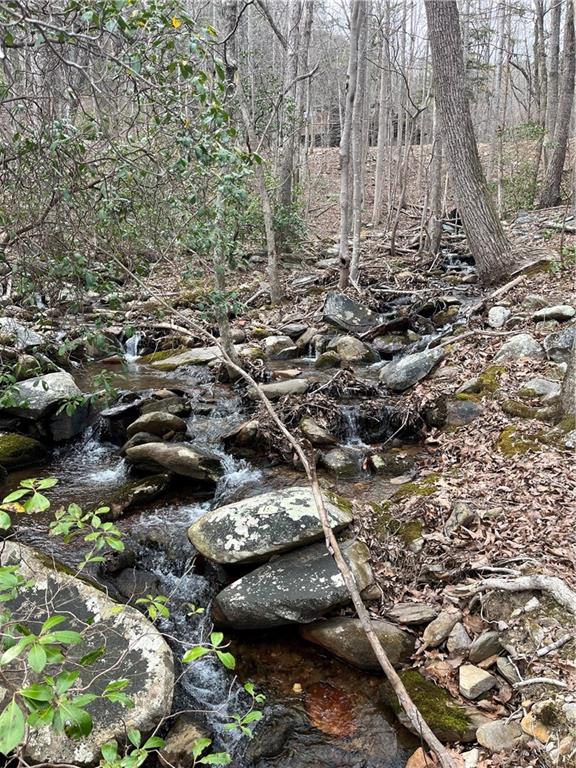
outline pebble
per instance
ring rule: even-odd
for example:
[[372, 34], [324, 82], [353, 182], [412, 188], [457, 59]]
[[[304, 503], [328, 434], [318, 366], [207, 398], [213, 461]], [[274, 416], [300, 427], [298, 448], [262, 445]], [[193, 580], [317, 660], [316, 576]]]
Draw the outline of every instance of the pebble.
[[503, 306], [493, 306], [488, 313], [488, 324], [491, 328], [498, 329], [504, 326], [511, 313], [509, 309]]

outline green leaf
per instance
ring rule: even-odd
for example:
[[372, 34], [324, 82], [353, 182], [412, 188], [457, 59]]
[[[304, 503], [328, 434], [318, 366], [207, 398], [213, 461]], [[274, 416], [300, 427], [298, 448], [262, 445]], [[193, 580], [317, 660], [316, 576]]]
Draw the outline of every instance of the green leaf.
[[28, 653], [28, 662], [33, 671], [39, 674], [45, 668], [47, 660], [46, 653], [43, 647], [39, 644], [35, 644]]
[[205, 764], [219, 766], [225, 766], [230, 764], [232, 760], [230, 754], [225, 752], [219, 753], [214, 753], [201, 758], [197, 762], [201, 764]]
[[44, 634], [50, 630], [54, 627], [60, 624], [65, 621], [66, 621], [66, 617], [59, 615], [54, 615], [45, 620], [42, 626], [40, 634]]
[[157, 749], [162, 748], [165, 744], [164, 738], [156, 737], [150, 737], [143, 746], [143, 749], [148, 750], [153, 749]]
[[83, 642], [82, 636], [79, 632], [70, 630], [60, 630], [41, 637], [41, 641], [49, 641], [53, 643], [59, 643], [69, 645], [75, 645]]
[[141, 744], [141, 735], [138, 729], [129, 729], [127, 733], [129, 741], [137, 748], [139, 748]]
[[111, 741], [101, 746], [100, 750], [103, 757], [106, 762], [114, 762], [118, 757], [118, 745], [116, 741]]
[[211, 649], [200, 646], [192, 648], [187, 651], [182, 658], [182, 663], [190, 663], [203, 657], [211, 652]]
[[197, 738], [194, 742], [192, 746], [192, 756], [196, 759], [212, 744], [212, 740], [208, 738]]
[[81, 708], [67, 701], [62, 701], [59, 708], [59, 713], [62, 719], [64, 726], [64, 730], [69, 738], [81, 738], [89, 735], [92, 729], [92, 718], [88, 712]]
[[242, 719], [243, 724], [247, 725], [252, 722], [256, 722], [261, 720], [263, 715], [262, 711], [256, 710], [247, 713]]
[[71, 670], [64, 670], [57, 677], [55, 684], [58, 695], [62, 695], [68, 691], [72, 687], [79, 677], [79, 672]]
[[100, 646], [100, 647], [82, 656], [78, 663], [82, 666], [89, 666], [93, 664], [100, 659], [103, 655], [105, 651], [105, 646]]
[[219, 651], [216, 651], [217, 656], [221, 662], [227, 669], [234, 670], [236, 665], [236, 659], [231, 653]]
[[37, 488], [40, 490], [45, 490], [53, 487], [59, 483], [58, 478], [46, 478], [39, 481]]
[[25, 734], [25, 718], [23, 712], [13, 699], [6, 707], [0, 715], [0, 754], [7, 755], [23, 742]]
[[30, 491], [27, 489], [19, 489], [14, 491], [7, 496], [3, 499], [3, 503], [10, 503], [18, 500], [24, 496], [28, 495]]
[[219, 632], [213, 632], [210, 636], [210, 640], [214, 647], [215, 646], [220, 646], [223, 641], [224, 637], [223, 633]]
[[6, 512], [0, 509], [0, 530], [8, 530], [11, 526], [12, 523], [10, 515]]
[[50, 508], [50, 501], [43, 495], [37, 492], [35, 492], [30, 499], [27, 500], [24, 506], [25, 511], [29, 513], [35, 513], [45, 511]]
[[0, 666], [2, 666], [9, 663], [20, 655], [20, 653], [29, 645], [35, 641], [35, 636], [28, 636], [23, 638], [22, 638], [16, 643], [5, 651], [0, 658]]
[[36, 701], [50, 701], [53, 697], [53, 690], [48, 685], [37, 683], [31, 685], [26, 688], [21, 690], [20, 693], [24, 698], [30, 699]]

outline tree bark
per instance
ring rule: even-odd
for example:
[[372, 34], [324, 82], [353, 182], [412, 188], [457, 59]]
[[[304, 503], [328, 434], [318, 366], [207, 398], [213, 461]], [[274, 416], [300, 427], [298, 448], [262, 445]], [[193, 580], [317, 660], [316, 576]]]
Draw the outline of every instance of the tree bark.
[[491, 199], [479, 156], [470, 112], [457, 4], [455, 0], [426, 0], [425, 4], [428, 22], [434, 78], [434, 85], [443, 139], [444, 150], [449, 166], [457, 204], [465, 227], [470, 250], [475, 260], [480, 280], [486, 284], [496, 283], [506, 278], [516, 268], [511, 247], [505, 235]]
[[390, 0], [385, 0], [385, 13], [380, 56], [380, 65], [381, 69], [380, 76], [378, 114], [378, 128], [376, 158], [375, 183], [372, 219], [372, 225], [375, 226], [381, 223], [384, 192], [384, 179], [386, 149], [390, 143], [390, 138], [388, 128], [390, 104], [390, 49], [389, 45], [390, 25]]
[[300, 37], [300, 21], [302, 13], [302, 0], [291, 0], [291, 10], [285, 57], [284, 76], [284, 92], [282, 114], [282, 143], [280, 155], [279, 176], [279, 204], [286, 211], [290, 209], [292, 203], [295, 144], [295, 133], [299, 128], [299, 124], [296, 106], [296, 80], [298, 72]]
[[350, 277], [354, 283], [358, 280], [360, 257], [360, 241], [362, 221], [362, 210], [364, 197], [365, 141], [365, 113], [367, 61], [368, 20], [370, 9], [370, 0], [364, 1], [358, 48], [358, 62], [356, 96], [352, 120], [352, 154], [353, 176], [352, 227], [352, 255], [350, 265]]
[[547, 91], [546, 128], [550, 137], [554, 135], [558, 109], [559, 85], [560, 36], [562, 8], [562, 0], [553, 0], [552, 4], [551, 13], [549, 56]]
[[574, 6], [570, 1], [567, 6], [564, 34], [562, 80], [558, 112], [553, 140], [553, 148], [542, 189], [538, 198], [537, 207], [542, 208], [555, 206], [561, 204], [561, 184], [570, 131], [570, 120], [573, 106], [576, 68], [574, 16]]
[[560, 403], [561, 413], [562, 417], [576, 417], [576, 335], [575, 337], [572, 346], [568, 367], [565, 374], [561, 390]]

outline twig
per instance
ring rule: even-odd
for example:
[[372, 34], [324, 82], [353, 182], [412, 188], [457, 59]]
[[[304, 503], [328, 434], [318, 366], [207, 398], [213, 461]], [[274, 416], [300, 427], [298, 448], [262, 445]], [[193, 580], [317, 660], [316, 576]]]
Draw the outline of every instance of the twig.
[[560, 639], [541, 648], [537, 652], [537, 656], [542, 657], [553, 651], [558, 649], [562, 647], [569, 642], [575, 638], [571, 635], [565, 635]]
[[513, 688], [521, 688], [529, 686], [529, 685], [544, 684], [556, 686], [562, 688], [566, 688], [569, 686], [565, 682], [558, 680], [550, 678], [542, 677], [536, 677], [523, 680], [513, 684]]
[[561, 579], [557, 577], [536, 574], [527, 576], [522, 576], [511, 579], [490, 578], [472, 586], [472, 592], [479, 592], [487, 590], [520, 591], [543, 591], [549, 594], [561, 605], [576, 616], [576, 593]]

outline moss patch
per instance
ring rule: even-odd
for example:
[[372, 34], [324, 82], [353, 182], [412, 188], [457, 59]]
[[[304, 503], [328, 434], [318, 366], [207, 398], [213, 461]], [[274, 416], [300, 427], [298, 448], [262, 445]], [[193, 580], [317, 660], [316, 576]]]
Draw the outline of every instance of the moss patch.
[[500, 452], [506, 456], [510, 456], [527, 453], [533, 451], [538, 451], [542, 449], [541, 443], [536, 435], [524, 434], [516, 427], [511, 425], [502, 430], [497, 440], [496, 445]]
[[429, 496], [436, 492], [437, 489], [436, 484], [440, 476], [432, 472], [421, 480], [403, 484], [394, 494], [392, 498], [395, 501], [410, 497], [411, 496]]
[[406, 545], [410, 545], [422, 537], [423, 529], [423, 525], [421, 521], [415, 520], [407, 522], [403, 522], [394, 516], [390, 510], [392, 506], [391, 501], [387, 501], [380, 504], [372, 501], [371, 505], [374, 515], [374, 523], [373, 530], [375, 535], [379, 538], [384, 539], [391, 535], [394, 535], [401, 539]]
[[25, 436], [13, 433], [0, 434], [0, 465], [9, 469], [28, 466], [44, 459], [46, 455], [46, 449], [35, 439]]
[[352, 514], [353, 510], [353, 506], [352, 502], [348, 499], [335, 493], [335, 492], [327, 490], [323, 490], [323, 494], [330, 502], [336, 506], [342, 511]]
[[[400, 673], [402, 681], [414, 703], [427, 723], [438, 737], [446, 741], [455, 741], [460, 739], [470, 730], [471, 720], [464, 707], [455, 702], [447, 691], [424, 677], [416, 670], [407, 670]], [[398, 715], [402, 714], [402, 709], [395, 694], [389, 684], [385, 683], [380, 689], [383, 702], [387, 705]]]
[[489, 365], [478, 377], [479, 386], [481, 394], [494, 394], [499, 388], [501, 378], [506, 371], [506, 367], [501, 365]]
[[151, 363], [164, 360], [173, 356], [181, 354], [189, 350], [187, 347], [180, 347], [166, 350], [161, 350], [141, 356], [139, 362], [146, 364], [151, 364]]

